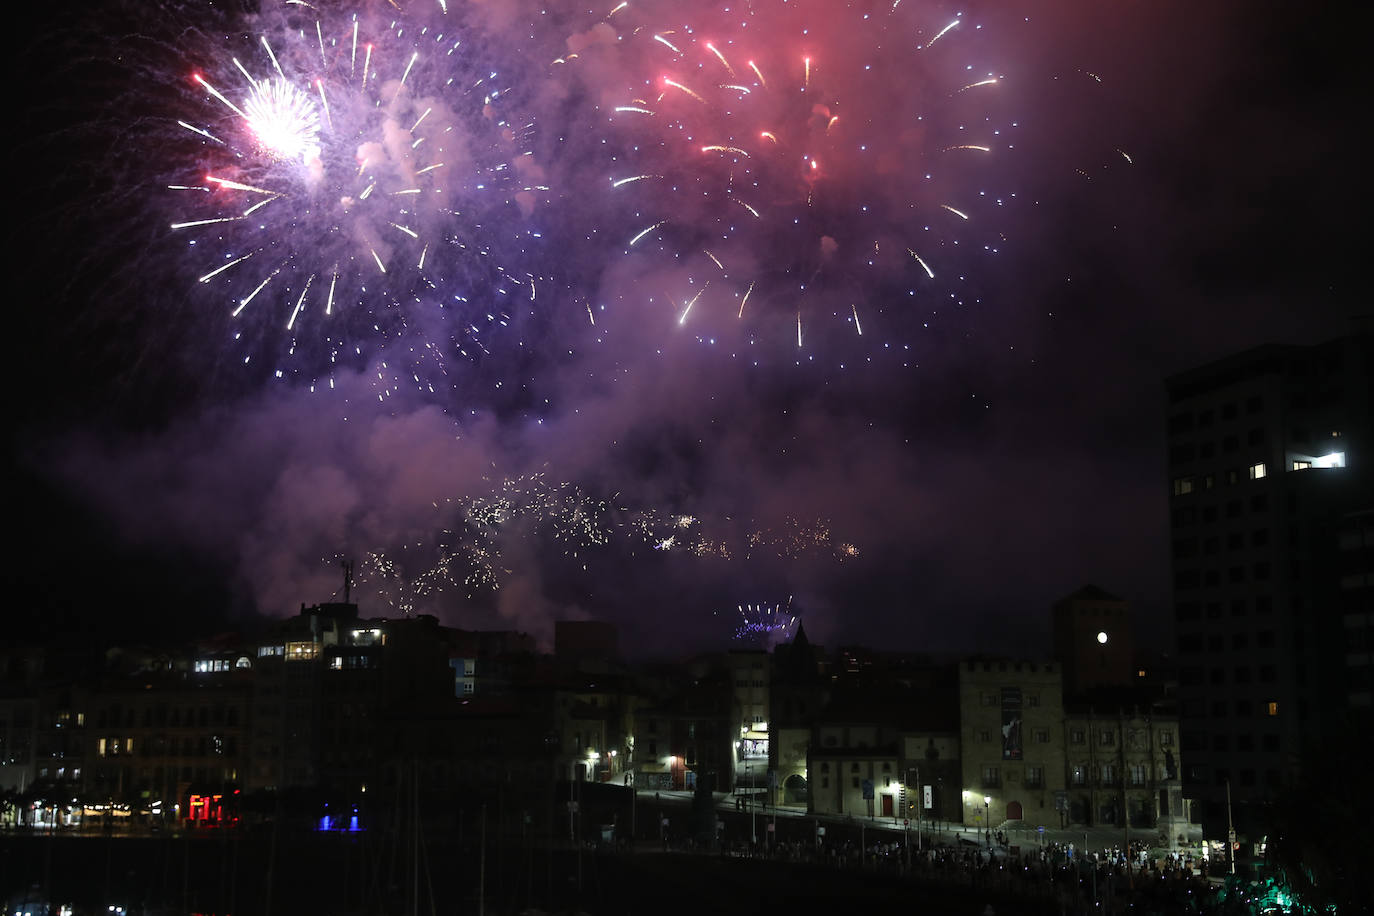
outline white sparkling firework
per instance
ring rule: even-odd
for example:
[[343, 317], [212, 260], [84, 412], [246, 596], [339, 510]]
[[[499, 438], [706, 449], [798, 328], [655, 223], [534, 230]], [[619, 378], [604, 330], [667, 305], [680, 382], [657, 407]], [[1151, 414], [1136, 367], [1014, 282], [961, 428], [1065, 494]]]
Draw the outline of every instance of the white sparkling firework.
[[[533, 123], [507, 102], [522, 73], [483, 58], [484, 37], [469, 34], [462, 14], [424, 5], [372, 17], [330, 4], [285, 3], [254, 18], [251, 30], [223, 38], [230, 57], [200, 59], [192, 83], [203, 99], [199, 115], [176, 121], [199, 170], [167, 186], [179, 218], [170, 221], [173, 241], [184, 244], [198, 280], [217, 294], [233, 317], [246, 359], [279, 364], [278, 373], [315, 381], [343, 362], [356, 365], [399, 349], [386, 373], [432, 389], [447, 360], [486, 353], [488, 337], [530, 309], [538, 278], [527, 265], [541, 235], [533, 217], [547, 190], [532, 154]], [[411, 366], [425, 361], [438, 368], [428, 374]]]
[[[393, 550], [368, 553], [359, 577], [360, 587], [370, 587], [387, 605], [410, 614], [426, 598], [451, 589], [470, 598], [500, 590], [509, 577], [529, 571], [514, 569], [507, 558], [516, 544], [544, 546], [586, 572], [597, 555], [642, 562], [665, 555], [724, 561], [766, 558], [789, 560], [817, 559], [843, 563], [860, 553], [852, 544], [833, 540], [829, 524], [822, 520], [806, 522], [789, 517], [778, 530], [766, 526], [743, 530], [729, 519], [704, 521], [693, 514], [632, 505], [619, 497], [597, 498], [571, 482], [551, 482], [542, 474], [503, 479], [487, 494], [445, 500], [439, 505], [438, 534], [430, 540], [404, 546], [404, 563]], [[411, 576], [401, 575], [401, 568], [416, 570]]]

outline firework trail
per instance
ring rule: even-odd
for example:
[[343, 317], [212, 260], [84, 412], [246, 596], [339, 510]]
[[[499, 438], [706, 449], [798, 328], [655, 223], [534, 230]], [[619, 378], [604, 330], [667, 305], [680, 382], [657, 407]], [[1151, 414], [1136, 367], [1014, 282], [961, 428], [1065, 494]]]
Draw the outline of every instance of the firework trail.
[[531, 145], [535, 125], [510, 100], [521, 77], [516, 56], [494, 62], [457, 8], [416, 2], [408, 8], [287, 0], [257, 16], [241, 33], [222, 36], [215, 53], [187, 61], [188, 113], [176, 122], [184, 169], [167, 187], [171, 241], [184, 246], [196, 277], [231, 315], [247, 361], [259, 355], [280, 365], [277, 371], [315, 381], [341, 362], [358, 365], [381, 349], [414, 384], [433, 389], [448, 359], [482, 355], [488, 337], [535, 303], [543, 280], [526, 267], [541, 235], [532, 216], [546, 191]]
[[573, 40], [556, 65], [584, 81], [595, 98], [609, 156], [600, 179], [608, 204], [605, 234], [619, 233], [626, 256], [643, 259], [668, 278], [656, 301], [669, 303], [663, 319], [706, 339], [725, 335], [732, 322], [749, 336], [781, 341], [802, 350], [838, 331], [893, 347], [896, 332], [921, 328], [977, 301], [966, 276], [976, 256], [994, 255], [1003, 241], [999, 210], [1013, 202], [1014, 191], [994, 191], [984, 182], [1005, 183], [995, 168], [1013, 148], [1017, 122], [1001, 113], [1003, 77], [978, 21], [919, 2], [891, 6], [762, 0], [743, 9], [732, 3], [697, 7], [690, 15], [677, 3], [622, 4]]

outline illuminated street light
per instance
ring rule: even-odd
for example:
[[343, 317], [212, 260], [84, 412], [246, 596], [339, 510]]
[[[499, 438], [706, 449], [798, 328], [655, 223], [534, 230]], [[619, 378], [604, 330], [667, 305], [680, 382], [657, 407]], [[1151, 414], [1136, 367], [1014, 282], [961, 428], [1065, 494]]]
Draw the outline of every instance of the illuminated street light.
[[990, 796], [984, 795], [985, 811], [985, 831], [988, 844], [990, 849], [992, 844], [992, 838], [990, 822]]

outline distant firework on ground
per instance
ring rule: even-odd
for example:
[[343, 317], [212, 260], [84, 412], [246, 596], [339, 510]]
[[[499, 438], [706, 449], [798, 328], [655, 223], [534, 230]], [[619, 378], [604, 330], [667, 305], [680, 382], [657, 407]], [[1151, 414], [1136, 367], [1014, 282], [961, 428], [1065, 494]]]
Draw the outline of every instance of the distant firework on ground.
[[806, 351], [837, 334], [872, 340], [864, 349], [903, 348], [919, 328], [946, 321], [949, 313], [977, 304], [966, 274], [1003, 244], [1001, 210], [1017, 196], [996, 169], [1014, 147], [1018, 123], [1001, 113], [1002, 76], [976, 19], [921, 3], [835, 5], [821, 0], [761, 0], [741, 8], [734, 4], [622, 3], [569, 43], [569, 53], [555, 63], [596, 91], [609, 158], [598, 177], [613, 208], [604, 234], [621, 239], [625, 256], [647, 260], [656, 274], [672, 275], [663, 288], [641, 291], [663, 317], [704, 340], [744, 328], [746, 337]]
[[790, 642], [795, 634], [799, 619], [791, 610], [791, 600], [790, 596], [785, 604], [740, 604], [737, 608], [740, 621], [733, 634], [734, 641], [769, 649], [778, 644]]
[[525, 261], [541, 235], [531, 218], [546, 190], [531, 150], [532, 120], [508, 104], [516, 61], [491, 60], [488, 43], [472, 34], [461, 11], [413, 0], [408, 11], [385, 4], [306, 3], [296, 0], [273, 5], [240, 33], [223, 36], [216, 55], [188, 60], [187, 80], [199, 106], [177, 121], [180, 149], [191, 154], [183, 179], [168, 186], [171, 242], [186, 246], [186, 262], [232, 317], [245, 361], [261, 357], [308, 382], [325, 377], [338, 362], [358, 364], [388, 341], [398, 341], [386, 355], [420, 387], [435, 384], [404, 364], [429, 362], [442, 369], [447, 359], [482, 353], [487, 336], [537, 299], [541, 281]]

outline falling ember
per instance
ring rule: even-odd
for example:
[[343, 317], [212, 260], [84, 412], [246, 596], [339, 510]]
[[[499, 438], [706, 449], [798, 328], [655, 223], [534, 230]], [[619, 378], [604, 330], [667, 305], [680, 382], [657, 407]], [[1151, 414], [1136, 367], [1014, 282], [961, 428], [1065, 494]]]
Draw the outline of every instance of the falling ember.
[[699, 102], [705, 104], [705, 99], [697, 93], [688, 87], [666, 76], [663, 81], [666, 85], [677, 89], [687, 94]]
[[643, 238], [665, 224], [668, 220], [663, 220], [646, 228], [634, 236], [629, 242], [629, 246], [632, 247], [638, 243]]
[[687, 303], [678, 321], [679, 326], [685, 324], [688, 315], [697, 301], [709, 286], [709, 280]]
[[960, 24], [960, 19], [955, 19], [938, 32], [925, 47], [928, 48], [932, 46], [951, 30]]
[[732, 196], [731, 200], [735, 203], [747, 210], [750, 214], [756, 218], [761, 218], [759, 212], [752, 206], [748, 203]]
[[922, 268], [926, 273], [929, 278], [934, 279], [935, 275], [933, 271], [920, 255], [913, 250], [908, 248], [908, 253]]
[[724, 66], [731, 77], [735, 77], [735, 71], [723, 55], [713, 44], [708, 42], [705, 46], [720, 62]]
[[742, 318], [744, 311], [746, 305], [756, 283], [751, 281], [742, 299], [738, 315], [737, 317]]

